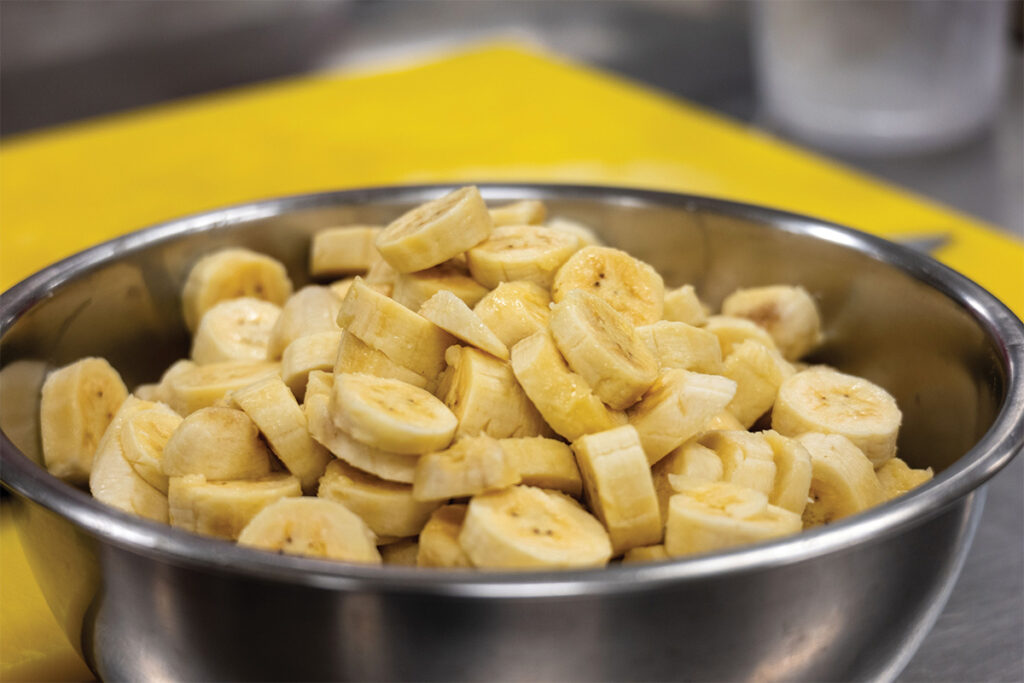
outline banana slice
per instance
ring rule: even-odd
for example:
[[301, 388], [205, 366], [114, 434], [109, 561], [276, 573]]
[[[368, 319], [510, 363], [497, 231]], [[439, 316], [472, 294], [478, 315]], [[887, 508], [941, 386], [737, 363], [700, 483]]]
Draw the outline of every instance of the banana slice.
[[772, 427], [781, 434], [793, 437], [805, 432], [816, 432], [844, 435], [865, 454], [877, 469], [896, 454], [896, 443], [902, 415], [893, 397], [880, 387], [865, 379], [841, 373], [831, 368], [817, 366], [795, 374], [784, 381], [779, 389], [772, 414]]
[[623, 564], [655, 562], [669, 560], [670, 557], [665, 549], [664, 543], [655, 545], [633, 548], [626, 552], [622, 559]]
[[271, 332], [280, 314], [281, 308], [269, 302], [249, 297], [219, 301], [209, 308], [203, 315], [193, 339], [191, 357], [196, 363], [205, 364], [236, 360], [260, 361], [267, 357]]
[[159, 381], [154, 384], [140, 385], [132, 392], [138, 397], [148, 401], [164, 403], [169, 405], [180, 414], [179, 407], [173, 406], [170, 386], [171, 382], [178, 376], [190, 373], [197, 365], [189, 359], [180, 359], [170, 365], [162, 374]]
[[298, 478], [304, 491], [310, 493], [316, 490], [317, 483], [332, 458], [326, 449], [310, 437], [306, 417], [288, 386], [280, 378], [269, 377], [231, 393], [232, 399], [252, 421], [263, 435], [270, 447], [289, 471]]
[[365, 473], [340, 460], [335, 460], [330, 463], [321, 479], [317, 496], [340, 502], [363, 519], [370, 528], [379, 537], [403, 538], [418, 535], [435, 509], [439, 508], [440, 502], [426, 502], [414, 500], [412, 486], [384, 480]]
[[106, 430], [128, 395], [128, 391], [119, 374], [107, 361], [101, 358], [84, 358], [48, 374], [42, 386], [40, 409], [40, 424], [42, 448], [46, 468], [51, 474], [71, 483], [82, 484], [88, 481], [97, 447]]
[[473, 278], [489, 289], [497, 287], [501, 282], [522, 281], [532, 282], [544, 288], [550, 288], [556, 272], [582, 245], [580, 239], [566, 232], [556, 231], [537, 225], [507, 225], [494, 229], [488, 239], [467, 252], [467, 263]]
[[320, 498], [284, 497], [272, 503], [258, 512], [239, 534], [238, 544], [293, 555], [299, 555], [350, 562], [380, 564], [382, 560], [376, 547], [374, 534], [359, 517], [340, 503]]
[[357, 278], [343, 302], [338, 321], [342, 327], [368, 345], [382, 352], [394, 362], [407, 368], [428, 379], [436, 377], [443, 370], [445, 349], [456, 342], [454, 337], [423, 317], [371, 288]]
[[550, 294], [536, 283], [519, 281], [502, 283], [482, 298], [474, 308], [474, 312], [498, 337], [509, 348], [526, 337], [547, 327], [550, 315]]
[[600, 433], [586, 435], [573, 442], [572, 447], [581, 471], [586, 499], [590, 507], [606, 528], [612, 543], [613, 554], [618, 555], [631, 548], [659, 543], [662, 539], [662, 523], [650, 468], [637, 431], [633, 426], [627, 425]]
[[742, 430], [746, 429], [731, 412], [727, 410], [723, 410], [711, 418], [705, 425], [705, 431], [726, 430]]
[[582, 480], [578, 465], [570, 447], [566, 444], [554, 439], [539, 437], [530, 438], [505, 438], [499, 440], [506, 462], [520, 475], [522, 484], [541, 488], [559, 490], [576, 498], [582, 495]]
[[821, 319], [814, 300], [803, 287], [783, 285], [770, 286], [736, 290], [722, 302], [722, 311], [724, 315], [748, 319], [765, 329], [771, 336], [783, 356], [790, 361], [800, 358], [818, 346], [822, 342]]
[[313, 371], [310, 374], [306, 389], [306, 395], [303, 403], [308, 402], [309, 397], [317, 395], [323, 396], [328, 403], [333, 389], [334, 374], [330, 372], [320, 371]]
[[282, 263], [268, 256], [243, 248], [230, 248], [210, 254], [197, 261], [190, 271], [182, 292], [182, 301], [184, 318], [189, 330], [195, 331], [205, 313], [217, 303], [224, 300], [245, 297], [261, 299], [277, 305], [283, 304], [292, 293], [292, 284]]
[[769, 502], [801, 516], [807, 504], [812, 478], [812, 468], [810, 455], [805, 447], [798, 441], [781, 435], [774, 431], [770, 430], [762, 433], [773, 453], [776, 473], [773, 489], [769, 495]]
[[933, 479], [933, 472], [931, 468], [923, 469], [913, 469], [902, 459], [895, 457], [885, 462], [875, 473], [882, 488], [884, 499], [889, 500], [899, 496]]
[[808, 432], [796, 437], [797, 441], [806, 448], [810, 456], [812, 469], [812, 480], [810, 486], [810, 499], [802, 514], [804, 529], [833, 522], [876, 505], [885, 499], [884, 492], [870, 461], [850, 440], [841, 435]]
[[593, 229], [579, 222], [557, 217], [550, 219], [545, 225], [548, 229], [567, 233], [580, 239], [581, 243], [585, 246], [603, 246], [604, 242], [602, 240]]
[[170, 478], [168, 494], [170, 525], [201, 534], [235, 541], [241, 532], [262, 509], [282, 498], [302, 496], [299, 480], [294, 476], [283, 473], [274, 473], [258, 479], [235, 481], [208, 481], [202, 474], [196, 474]]
[[472, 278], [465, 270], [452, 260], [426, 270], [411, 273], [399, 274], [395, 280], [392, 298], [411, 310], [418, 310], [423, 303], [439, 292], [449, 291], [461, 300], [469, 307], [473, 307], [488, 293], [488, 289]]
[[159, 404], [144, 401], [133, 396], [127, 396], [108, 425], [97, 445], [88, 481], [91, 494], [100, 502], [118, 509], [150, 520], [168, 523], [168, 504], [166, 496], [140, 476], [124, 456], [120, 436], [123, 425], [133, 415], [146, 410], [157, 409]]
[[663, 524], [667, 517], [669, 499], [678, 492], [672, 484], [672, 477], [682, 477], [691, 482], [705, 482], [709, 483], [722, 480], [724, 473], [722, 461], [716, 452], [698, 442], [695, 436], [660, 460], [651, 469]]
[[408, 566], [416, 566], [419, 553], [419, 543], [417, 539], [413, 538], [409, 539], [404, 539], [378, 547], [379, 552], [381, 553], [383, 564], [387, 565]]
[[519, 483], [522, 479], [506, 460], [499, 442], [490, 436], [464, 437], [444, 451], [430, 453], [419, 458], [416, 468], [412, 493], [414, 499], [420, 501], [441, 501], [453, 498], [467, 497], [488, 491], [500, 489]]
[[375, 242], [382, 230], [379, 226], [352, 225], [325, 229], [317, 232], [312, 236], [309, 267], [309, 273], [312, 278], [335, 277], [347, 274], [364, 272], [382, 258], [376, 248]]
[[562, 493], [525, 486], [516, 486], [504, 490], [475, 496], [471, 499], [459, 537], [459, 543], [475, 567], [487, 569], [538, 569], [568, 567], [597, 567], [606, 565], [612, 553], [608, 534], [598, 521], [571, 498]]
[[722, 374], [722, 353], [718, 338], [712, 332], [683, 322], [659, 321], [649, 325], [637, 327], [636, 331], [663, 369], [673, 368], [708, 374]]
[[493, 224], [484, 201], [476, 187], [468, 186], [454, 191], [440, 198], [421, 205], [401, 216], [386, 227], [377, 238], [376, 245], [383, 258], [397, 271], [405, 273], [423, 270], [440, 264], [486, 240], [493, 230]]
[[343, 334], [342, 330], [337, 330], [311, 334], [294, 340], [284, 351], [281, 362], [281, 377], [297, 399], [302, 400], [305, 393], [309, 374], [314, 371], [330, 371], [335, 366]]
[[437, 394], [458, 419], [455, 438], [485, 434], [497, 438], [551, 435], [550, 429], [518, 383], [509, 364], [473, 348], [453, 345], [445, 352], [449, 368], [441, 375]]
[[334, 367], [334, 373], [338, 374], [347, 373], [359, 373], [400, 380], [417, 387], [430, 390], [427, 378], [393, 361], [382, 352], [366, 344], [348, 331], [343, 331]]
[[446, 448], [451, 441], [458, 423], [456, 416], [438, 399], [426, 391], [401, 381], [360, 374], [342, 374], [335, 377], [330, 406], [332, 417], [337, 426], [357, 440], [376, 448], [394, 453], [412, 455], [432, 452]]
[[736, 382], [738, 390], [727, 408], [745, 428], [749, 428], [765, 413], [772, 408], [780, 387], [785, 379], [794, 374], [794, 369], [778, 352], [754, 340], [746, 340], [734, 346], [723, 364], [722, 375]]
[[670, 499], [665, 532], [665, 550], [672, 557], [715, 551], [768, 540], [798, 532], [801, 528], [800, 516], [768, 503], [765, 494], [725, 482], [695, 484]]
[[572, 290], [558, 303], [553, 305], [550, 323], [551, 334], [570, 368], [582, 377], [602, 401], [614, 409], [623, 410], [635, 403], [654, 382], [658, 375], [658, 362], [634, 330], [629, 320], [601, 298], [584, 290]]
[[573, 289], [583, 289], [599, 296], [636, 325], [652, 324], [662, 318], [664, 302], [664, 285], [661, 276], [649, 265], [620, 250], [607, 247], [590, 246], [582, 248], [569, 258], [555, 276], [551, 289], [553, 302], [558, 303]]
[[165, 385], [167, 403], [180, 415], [186, 416], [202, 408], [213, 406], [231, 392], [268, 376], [280, 376], [280, 363], [264, 361], [226, 361], [204, 365], [179, 363], [172, 366], [165, 374], [161, 381], [161, 385]]
[[271, 332], [267, 350], [267, 360], [279, 359], [287, 346], [297, 339], [311, 334], [340, 331], [337, 321], [343, 296], [339, 296], [330, 287], [316, 286], [308, 286], [299, 290], [286, 301]]
[[774, 341], [765, 329], [744, 318], [721, 315], [709, 316], [704, 326], [705, 329], [715, 334], [718, 339], [723, 357], [727, 358], [732, 352], [735, 346], [747, 340], [752, 340], [760, 343], [770, 349], [777, 350]]
[[254, 422], [241, 410], [223, 407], [207, 407], [199, 410], [187, 416], [169, 438], [164, 448], [161, 463], [163, 473], [171, 477], [192, 474], [202, 474], [210, 480], [254, 479], [269, 475], [271, 468], [271, 455], [259, 437], [259, 430]]
[[553, 338], [547, 330], [542, 330], [518, 342], [511, 350], [511, 366], [516, 378], [535, 407], [554, 431], [569, 440], [574, 440], [585, 434], [607, 430], [619, 425], [621, 420], [606, 407], [582, 378], [570, 370], [558, 350]]
[[697, 440], [699, 444], [714, 451], [721, 461], [723, 469], [722, 479], [742, 487], [758, 491], [767, 495], [773, 491], [776, 475], [776, 469], [773, 450], [762, 433], [751, 433], [744, 431], [712, 431], [704, 434]]
[[521, 200], [488, 210], [494, 227], [512, 225], [540, 225], [544, 223], [547, 213], [545, 205], [540, 200]]
[[468, 507], [465, 503], [439, 507], [430, 517], [420, 534], [418, 553], [416, 563], [418, 567], [449, 568], [472, 568], [473, 564], [459, 543], [459, 535], [462, 529]]
[[724, 409], [736, 392], [735, 382], [724, 377], [695, 373], [671, 368], [662, 373], [641, 400], [626, 412], [630, 423], [638, 430], [648, 462], [652, 465], [691, 437], [705, 430], [709, 420]]
[[162, 464], [163, 451], [169, 438], [182, 422], [182, 417], [163, 404], [158, 404], [157, 408], [139, 411], [126, 419], [122, 426], [119, 436], [123, 455], [137, 473], [149, 484], [163, 493], [168, 494], [168, 477], [163, 473]]
[[708, 317], [708, 306], [701, 302], [697, 295], [693, 285], [688, 284], [675, 289], [669, 290], [665, 292], [663, 317], [667, 321], [672, 321], [684, 323], [693, 326], [701, 326], [707, 323]]
[[503, 360], [508, 360], [509, 352], [507, 347], [465, 303], [451, 292], [442, 289], [424, 303], [419, 310], [419, 314], [459, 340], [481, 349]]
[[[381, 260], [371, 268], [363, 279], [368, 286], [386, 296], [390, 296], [393, 289], [393, 281], [397, 274], [395, 271], [391, 270], [390, 280], [384, 282], [367, 280], [375, 274], [379, 277], [381, 268], [390, 268], [385, 261]], [[344, 300], [356, 279], [355, 277], [345, 278], [331, 283], [327, 286], [340, 300]]]
[[386, 261], [382, 259], [375, 263], [370, 267], [362, 278], [367, 286], [387, 297], [391, 296], [400, 273], [396, 270]]

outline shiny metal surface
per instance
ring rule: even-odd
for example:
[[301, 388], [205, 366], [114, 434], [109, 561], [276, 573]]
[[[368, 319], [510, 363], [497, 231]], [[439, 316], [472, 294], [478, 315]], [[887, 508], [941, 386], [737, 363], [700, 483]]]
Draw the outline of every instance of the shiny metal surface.
[[[451, 679], [880, 679], [896, 677], [942, 609], [966, 555], [984, 494], [975, 490], [1010, 460], [1024, 442], [1024, 331], [1019, 320], [986, 293], [927, 257], [863, 234], [797, 216], [709, 199], [640, 191], [579, 187], [495, 185], [483, 188], [489, 200], [535, 196], [546, 200], [554, 213], [588, 222], [609, 241], [653, 263], [671, 284], [691, 281], [714, 304], [736, 286], [779, 281], [801, 282], [817, 297], [823, 309], [829, 341], [814, 358], [868, 376], [894, 392], [906, 416], [899, 451], [909, 462], [942, 470], [932, 483], [893, 503], [826, 529], [734, 552], [660, 564], [578, 572], [485, 575], [359, 567], [261, 553], [130, 518], [51, 478], [1, 438], [3, 485], [12, 489], [24, 544], [49, 601], [101, 677], [140, 679], [250, 678]], [[5, 372], [18, 361], [58, 365], [87, 354], [107, 355], [130, 384], [155, 379], [163, 367], [188, 350], [177, 302], [177, 290], [195, 257], [221, 245], [244, 244], [278, 255], [301, 284], [310, 232], [341, 221], [382, 221], [443, 189], [422, 187], [354, 191], [275, 200], [183, 219], [107, 243], [45, 270], [0, 298], [0, 352]], [[36, 449], [11, 410], [0, 406], [6, 436], [17, 434], [27, 455]], [[88, 567], [76, 583], [53, 569]]]

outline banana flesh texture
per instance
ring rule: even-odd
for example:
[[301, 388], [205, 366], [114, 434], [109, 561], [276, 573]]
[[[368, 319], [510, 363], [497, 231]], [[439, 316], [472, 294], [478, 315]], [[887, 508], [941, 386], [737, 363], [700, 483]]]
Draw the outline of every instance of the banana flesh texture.
[[655, 545], [633, 548], [626, 552], [621, 560], [623, 564], [665, 561], [670, 559], [663, 543]]
[[509, 349], [464, 302], [450, 291], [440, 291], [423, 303], [419, 310], [419, 314], [456, 338], [466, 343], [481, 349], [502, 360], [509, 360]]
[[200, 409], [213, 406], [223, 399], [231, 392], [268, 376], [280, 376], [280, 363], [265, 361], [227, 361], [204, 365], [188, 363], [177, 364], [171, 367], [161, 380], [167, 399], [167, 403], [180, 415], [187, 416]]
[[258, 512], [239, 534], [238, 544], [288, 554], [358, 563], [380, 564], [382, 560], [375, 544], [375, 535], [360, 518], [340, 503], [322, 498], [298, 497], [286, 497], [275, 501]]
[[170, 477], [192, 474], [201, 474], [211, 480], [255, 479], [268, 475], [271, 470], [271, 455], [259, 437], [259, 428], [243, 411], [225, 407], [211, 407], [201, 409], [187, 416], [172, 434], [164, 446], [161, 464], [164, 474]]
[[267, 349], [267, 360], [278, 360], [290, 343], [301, 337], [318, 333], [340, 331], [337, 321], [343, 295], [339, 295], [329, 287], [310, 285], [299, 290], [285, 302], [271, 331]]
[[583, 485], [581, 475], [572, 450], [567, 444], [557, 440], [538, 436], [530, 438], [505, 438], [499, 440], [506, 462], [520, 475], [522, 484], [547, 489], [559, 490], [576, 498], [581, 498]]
[[809, 498], [812, 475], [811, 457], [806, 448], [797, 440], [782, 436], [773, 430], [761, 432], [772, 450], [776, 471], [775, 481], [768, 500], [773, 504], [802, 516]]
[[886, 500], [897, 497], [933, 479], [933, 472], [931, 468], [921, 469], [910, 468], [908, 464], [900, 458], [894, 457], [875, 471]]
[[680, 477], [692, 482], [712, 482], [721, 481], [724, 476], [724, 468], [721, 459], [716, 452], [697, 442], [697, 436], [675, 449], [655, 464], [652, 469], [652, 475], [659, 506], [662, 522], [667, 519], [669, 499], [678, 492], [672, 482], [674, 477]]
[[162, 468], [163, 451], [170, 437], [183, 421], [181, 417], [163, 404], [159, 404], [156, 408], [140, 411], [128, 417], [122, 426], [119, 436], [123, 455], [137, 473], [151, 485], [166, 495], [168, 491], [168, 478]]
[[309, 374], [314, 371], [330, 371], [336, 363], [343, 334], [340, 330], [310, 334], [294, 340], [284, 351], [281, 362], [281, 377], [297, 399], [302, 400], [305, 393]]
[[313, 235], [310, 253], [309, 272], [313, 278], [332, 277], [364, 272], [381, 258], [376, 248], [375, 242], [382, 230], [380, 226], [351, 225], [320, 230]]
[[302, 494], [299, 481], [295, 476], [283, 473], [274, 473], [258, 479], [231, 481], [208, 481], [201, 473], [170, 478], [168, 491], [169, 519], [171, 526], [206, 535], [235, 541], [241, 532], [262, 509], [282, 498], [289, 497], [298, 497]]
[[498, 207], [489, 210], [489, 214], [495, 227], [511, 225], [539, 225], [543, 224], [547, 216], [546, 206], [538, 200], [520, 200]]
[[488, 436], [464, 437], [446, 450], [423, 455], [417, 462], [411, 496], [418, 501], [443, 501], [448, 499], [472, 496], [489, 491], [502, 489], [520, 482], [522, 478], [506, 459], [503, 449], [497, 440]]
[[73, 484], [83, 484], [89, 480], [95, 454], [102, 438], [129, 393], [119, 374], [106, 360], [99, 358], [84, 358], [48, 374], [42, 386], [40, 404], [40, 430], [44, 463], [50, 473]]
[[282, 310], [276, 305], [250, 296], [218, 302], [203, 315], [193, 339], [191, 357], [196, 363], [203, 364], [237, 360], [261, 361], [267, 357], [271, 332]]
[[747, 340], [734, 346], [731, 352], [724, 362], [721, 374], [737, 383], [737, 391], [727, 408], [745, 428], [750, 428], [764, 414], [772, 408], [780, 387], [785, 379], [794, 374], [794, 369], [778, 352], [754, 340]]
[[807, 432], [816, 432], [842, 435], [860, 449], [876, 469], [895, 455], [898, 432], [902, 419], [902, 414], [892, 396], [883, 389], [865, 379], [845, 374], [824, 366], [816, 366], [788, 377], [780, 386], [772, 415], [772, 428], [784, 435], [795, 436]]
[[400, 540], [394, 543], [379, 546], [378, 549], [382, 557], [383, 564], [387, 565], [406, 566], [415, 567], [417, 564], [417, 560], [419, 552], [419, 542], [414, 538]]
[[822, 342], [821, 320], [814, 300], [804, 288], [796, 286], [776, 285], [736, 290], [722, 302], [723, 315], [745, 318], [764, 328], [771, 336], [783, 356], [788, 360], [796, 360], [816, 348]]
[[802, 514], [804, 528], [808, 528], [837, 521], [878, 504], [884, 500], [884, 492], [870, 461], [848, 438], [835, 434], [824, 434], [809, 432], [795, 438], [806, 449], [811, 457], [812, 477], [809, 494], [809, 501]]
[[459, 539], [468, 508], [467, 504], [452, 504], [438, 508], [431, 516], [419, 535], [419, 543], [416, 564], [420, 567], [445, 568], [473, 568], [473, 563], [460, 544]]
[[662, 369], [674, 368], [707, 374], [722, 374], [722, 351], [717, 336], [706, 330], [686, 323], [663, 320], [653, 324], [637, 327], [636, 332], [657, 360]]
[[661, 276], [650, 266], [623, 251], [607, 247], [589, 246], [581, 249], [572, 255], [558, 271], [551, 286], [552, 299], [556, 304], [566, 297], [570, 290], [583, 289], [597, 295], [630, 320], [633, 325], [653, 324], [662, 318], [664, 303], [664, 285]]
[[712, 431], [700, 436], [698, 443], [714, 452], [720, 459], [723, 469], [722, 479], [745, 488], [756, 490], [767, 495], [773, 491], [776, 474], [776, 466], [774, 460], [774, 452], [763, 434], [743, 431]]
[[427, 378], [393, 361], [382, 352], [365, 343], [346, 330], [342, 334], [334, 366], [334, 373], [367, 374], [385, 378], [397, 379], [417, 387], [428, 389], [430, 383]]
[[753, 340], [773, 350], [777, 350], [774, 340], [767, 331], [750, 320], [738, 317], [721, 315], [711, 315], [703, 327], [717, 336], [718, 338], [723, 358], [727, 358], [732, 352], [735, 346], [747, 340]]
[[514, 486], [503, 490], [474, 496], [471, 500], [459, 536], [459, 543], [474, 566], [486, 569], [537, 569], [605, 566], [612, 555], [612, 546], [605, 528], [573, 499], [563, 493], [525, 486]]
[[418, 310], [422, 304], [436, 294], [443, 291], [449, 292], [464, 302], [471, 309], [488, 293], [488, 289], [471, 277], [463, 268], [452, 260], [432, 268], [417, 272], [400, 274], [396, 277], [392, 294], [393, 299], [411, 310]]
[[492, 330], [509, 349], [522, 339], [547, 328], [550, 315], [551, 298], [547, 290], [534, 283], [520, 281], [501, 283], [482, 298], [474, 307], [474, 311], [487, 327]]
[[243, 248], [231, 248], [212, 253], [198, 260], [190, 271], [182, 292], [182, 301], [184, 318], [189, 330], [195, 332], [205, 313], [220, 301], [245, 297], [261, 299], [280, 306], [291, 296], [293, 289], [285, 268], [279, 261], [268, 256]]
[[663, 317], [667, 321], [673, 321], [699, 327], [707, 323], [708, 317], [708, 307], [699, 300], [693, 285], [688, 284], [665, 292]]
[[551, 287], [555, 274], [570, 257], [583, 246], [580, 239], [568, 233], [534, 225], [509, 225], [495, 228], [488, 239], [467, 252], [467, 263], [473, 278], [489, 289], [493, 289], [503, 282], [524, 281], [532, 282], [546, 289]]

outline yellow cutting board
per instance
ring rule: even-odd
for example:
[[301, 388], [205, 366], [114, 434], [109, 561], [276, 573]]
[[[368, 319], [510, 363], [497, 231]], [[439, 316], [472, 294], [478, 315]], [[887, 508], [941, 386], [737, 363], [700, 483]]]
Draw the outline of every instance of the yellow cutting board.
[[[5, 289], [47, 264], [96, 243], [157, 222], [219, 206], [275, 196], [361, 186], [442, 181], [523, 180], [625, 185], [719, 196], [809, 214], [885, 236], [949, 233], [953, 239], [936, 257], [990, 289], [1020, 315], [1024, 309], [1024, 246], [978, 221], [637, 84], [513, 44], [489, 44], [427, 62], [356, 74], [323, 74], [245, 88], [16, 137], [0, 146], [0, 288]], [[75, 657], [24, 571], [5, 571], [0, 578], [0, 679], [88, 675], [83, 668], [66, 669]], [[4, 568], [20, 549], [8, 524], [3, 525]]]

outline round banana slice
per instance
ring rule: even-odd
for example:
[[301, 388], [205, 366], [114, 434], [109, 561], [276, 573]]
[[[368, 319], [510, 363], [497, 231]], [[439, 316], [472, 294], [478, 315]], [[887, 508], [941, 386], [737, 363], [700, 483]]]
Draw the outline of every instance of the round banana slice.
[[300, 337], [323, 332], [341, 331], [336, 321], [341, 307], [342, 298], [329, 287], [317, 286], [308, 286], [299, 290], [285, 302], [271, 332], [266, 355], [268, 360], [279, 359], [287, 346]]
[[351, 225], [340, 227], [328, 228], [315, 233], [312, 238], [310, 254], [309, 273], [313, 278], [336, 277], [346, 274], [364, 272], [381, 258], [374, 243], [383, 228], [376, 226]]
[[913, 469], [902, 459], [895, 457], [888, 461], [876, 471], [876, 475], [882, 488], [885, 499], [888, 500], [904, 494], [934, 478], [932, 468], [922, 469]]
[[523, 484], [540, 488], [560, 490], [578, 499], [582, 494], [582, 478], [574, 455], [568, 445], [558, 440], [540, 437], [530, 438], [505, 438], [499, 440], [506, 461], [520, 476]]
[[607, 247], [590, 246], [581, 249], [572, 255], [558, 271], [552, 284], [551, 290], [553, 302], [558, 303], [573, 289], [583, 289], [599, 296], [636, 325], [652, 324], [662, 318], [664, 303], [664, 285], [661, 276], [649, 265], [620, 250]]
[[599, 297], [584, 290], [572, 290], [558, 303], [553, 306], [550, 322], [552, 336], [570, 368], [584, 379], [602, 401], [614, 409], [623, 410], [635, 403], [654, 382], [658, 375], [659, 366], [657, 361], [637, 334], [628, 319]]
[[784, 435], [796, 436], [805, 432], [818, 432], [845, 436], [864, 453], [877, 469], [896, 454], [896, 443], [902, 415], [893, 397], [880, 387], [865, 379], [845, 374], [824, 366], [816, 366], [790, 376], [780, 386], [772, 413], [772, 428]]
[[418, 567], [447, 568], [472, 568], [473, 564], [459, 543], [459, 535], [462, 529], [468, 507], [466, 504], [452, 504], [438, 508], [431, 516], [419, 535], [419, 545], [416, 563]]
[[509, 349], [518, 342], [528, 336], [547, 327], [550, 315], [550, 296], [547, 290], [534, 283], [518, 281], [502, 283], [482, 298], [474, 308], [475, 312]]
[[340, 503], [320, 498], [285, 497], [269, 505], [256, 514], [239, 535], [237, 544], [283, 553], [351, 562], [379, 564], [383, 561], [376, 546], [374, 534], [360, 518]]
[[502, 282], [521, 281], [532, 282], [544, 288], [549, 288], [557, 271], [582, 245], [580, 239], [568, 233], [534, 225], [507, 225], [495, 229], [487, 240], [467, 252], [467, 262], [472, 277], [489, 289], [496, 287]]
[[205, 364], [235, 360], [261, 361], [267, 358], [271, 332], [281, 312], [280, 307], [269, 302], [249, 297], [219, 301], [203, 314], [193, 340], [191, 357], [196, 363]]
[[708, 306], [699, 300], [693, 285], [688, 284], [665, 292], [664, 303], [664, 317], [666, 321], [674, 321], [683, 323], [693, 326], [701, 326], [707, 323], [708, 315]]
[[41, 440], [45, 465], [50, 473], [68, 482], [82, 484], [89, 480], [93, 459], [99, 443], [118, 410], [129, 394], [118, 372], [103, 358], [84, 358], [51, 373], [46, 378], [41, 389], [40, 420]]
[[811, 459], [812, 479], [810, 486], [810, 499], [802, 514], [803, 524], [805, 528], [833, 522], [871, 507], [884, 500], [884, 492], [870, 462], [861, 451], [846, 437], [837, 434], [803, 433], [795, 439], [807, 449]]
[[488, 210], [495, 227], [510, 225], [539, 225], [544, 223], [547, 213], [545, 205], [540, 200], [521, 200]]
[[241, 410], [223, 407], [207, 407], [199, 410], [186, 417], [169, 438], [164, 448], [161, 464], [164, 474], [171, 476], [181, 476], [189, 474], [202, 474], [210, 480], [253, 479], [269, 475], [271, 468], [271, 455], [259, 437], [259, 430], [252, 420]]
[[232, 540], [237, 539], [242, 530], [259, 511], [281, 498], [301, 496], [300, 482], [295, 476], [283, 473], [274, 473], [258, 479], [231, 481], [209, 481], [201, 474], [170, 478], [168, 496], [170, 525], [197, 533]]
[[725, 360], [721, 374], [737, 382], [737, 391], [727, 408], [745, 428], [749, 428], [773, 406], [779, 389], [784, 380], [795, 372], [792, 366], [776, 351], [752, 339], [749, 339], [733, 346], [732, 351]]
[[458, 541], [475, 567], [490, 569], [538, 569], [568, 567], [597, 567], [606, 565], [612, 554], [611, 542], [602, 524], [566, 494], [525, 486], [516, 486], [501, 491], [475, 496], [471, 499]]
[[383, 257], [396, 271], [405, 273], [423, 270], [440, 264], [486, 240], [492, 232], [493, 225], [485, 203], [476, 187], [468, 186], [452, 192], [440, 198], [420, 205], [400, 217], [387, 226], [376, 239], [376, 246]]
[[813, 298], [803, 287], [783, 285], [770, 286], [736, 290], [722, 302], [722, 315], [748, 319], [767, 330], [782, 354], [788, 360], [795, 360], [805, 355], [821, 343], [822, 339], [820, 316]]
[[283, 265], [271, 257], [243, 248], [232, 248], [216, 252], [200, 259], [191, 269], [182, 292], [182, 301], [184, 317], [189, 330], [196, 330], [204, 314], [218, 302], [228, 299], [251, 297], [264, 300], [279, 305], [283, 304], [292, 293], [292, 284]]
[[812, 468], [810, 455], [805, 447], [797, 440], [783, 436], [774, 431], [770, 430], [761, 433], [773, 451], [776, 473], [774, 485], [769, 497], [771, 503], [797, 514], [802, 514], [807, 504], [812, 477]]
[[450, 291], [442, 290], [423, 303], [418, 313], [458, 339], [483, 350], [502, 360], [508, 360], [509, 356], [508, 348], [466, 304]]
[[522, 480], [519, 474], [507, 461], [499, 442], [490, 436], [464, 437], [446, 450], [421, 456], [417, 463], [412, 492], [413, 498], [418, 501], [439, 501], [470, 496], [492, 490], [501, 489], [518, 483]]
[[331, 413], [336, 425], [356, 439], [375, 448], [394, 453], [410, 455], [428, 453], [446, 448], [453, 438], [458, 419], [441, 401], [426, 391], [401, 381], [360, 374], [342, 374], [335, 377], [331, 400]]
[[392, 299], [412, 310], [418, 310], [423, 303], [440, 291], [449, 291], [461, 300], [469, 307], [473, 307], [488, 293], [488, 289], [471, 277], [465, 269], [453, 261], [449, 261], [423, 271], [399, 274], [394, 281]]
[[161, 403], [158, 408], [141, 411], [130, 416], [122, 425], [120, 439], [124, 457], [141, 477], [164, 494], [168, 494], [168, 478], [162, 468], [163, 452], [167, 442], [182, 422], [182, 417]]

